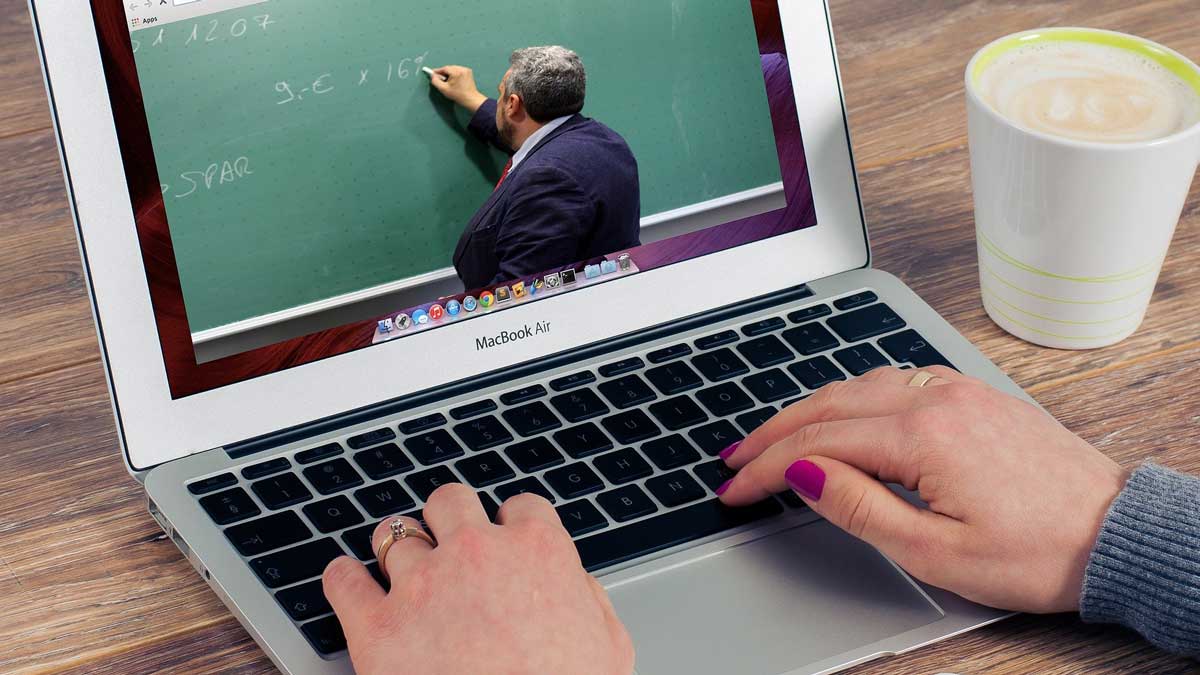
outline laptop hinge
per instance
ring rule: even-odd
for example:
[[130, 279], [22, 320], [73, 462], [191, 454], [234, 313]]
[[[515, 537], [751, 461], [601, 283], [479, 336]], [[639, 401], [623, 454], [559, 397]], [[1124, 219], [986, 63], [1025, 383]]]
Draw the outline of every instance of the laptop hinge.
[[570, 364], [599, 358], [610, 353], [629, 350], [645, 343], [743, 315], [750, 314], [779, 305], [789, 304], [814, 295], [806, 284], [710, 311], [667, 324], [663, 324], [594, 343], [554, 355], [429, 389], [416, 394], [398, 398], [225, 446], [229, 458], [239, 458], [379, 418], [394, 416], [407, 410], [414, 409], [509, 381], [523, 379]]

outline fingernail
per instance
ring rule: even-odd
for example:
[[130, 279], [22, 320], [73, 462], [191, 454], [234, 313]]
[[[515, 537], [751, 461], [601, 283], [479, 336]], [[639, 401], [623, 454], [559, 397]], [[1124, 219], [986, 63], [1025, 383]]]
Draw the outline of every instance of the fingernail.
[[719, 453], [719, 457], [724, 460], [729, 458], [733, 454], [734, 454], [741, 444], [741, 440], [733, 443], [727, 447]]
[[718, 496], [722, 495], [729, 487], [733, 481], [733, 479], [729, 479], [719, 486], [715, 491]]
[[807, 460], [799, 460], [788, 467], [785, 473], [785, 479], [791, 489], [813, 501], [820, 500], [825, 480], [825, 473], [815, 464]]

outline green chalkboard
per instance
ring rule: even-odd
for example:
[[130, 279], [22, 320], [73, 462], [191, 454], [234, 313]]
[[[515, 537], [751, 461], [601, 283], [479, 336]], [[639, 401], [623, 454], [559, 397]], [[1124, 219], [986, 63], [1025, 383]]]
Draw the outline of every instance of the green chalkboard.
[[514, 47], [561, 43], [579, 52], [589, 73], [585, 113], [624, 135], [639, 162], [644, 216], [775, 183], [780, 175], [749, 0], [360, 0], [350, 3], [309, 0], [272, 0], [199, 18], [134, 31], [136, 59], [190, 325], [193, 333], [451, 266], [452, 250], [466, 222], [491, 191], [505, 158], [465, 134], [466, 115], [434, 93], [420, 67], [454, 63], [473, 67], [481, 90], [493, 94]]

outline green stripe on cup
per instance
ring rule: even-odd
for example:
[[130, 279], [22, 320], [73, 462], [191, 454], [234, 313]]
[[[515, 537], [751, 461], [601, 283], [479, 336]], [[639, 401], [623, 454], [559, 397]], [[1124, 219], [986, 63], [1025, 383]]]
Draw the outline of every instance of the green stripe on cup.
[[1044, 330], [1037, 328], [1015, 318], [993, 305], [990, 309], [1014, 324], [1036, 333], [1060, 339], [1074, 341], [1086, 341], [1101, 340], [1123, 335], [1129, 332], [1129, 328], [1104, 335], [1086, 336], [1079, 336], [1065, 335]]
[[1144, 39], [1121, 33], [1092, 29], [1070, 28], [1050, 28], [1029, 31], [1004, 38], [987, 47], [979, 56], [971, 73], [972, 82], [977, 86], [982, 73], [1002, 55], [1016, 48], [1032, 44], [1051, 42], [1083, 42], [1116, 48], [1137, 53], [1157, 63], [1189, 85], [1200, 95], [1200, 68], [1182, 56], [1164, 47]]
[[1132, 280], [1154, 272], [1157, 267], [1157, 263], [1146, 263], [1126, 272], [1110, 275], [1094, 277], [1082, 277], [1062, 275], [1044, 270], [1020, 261], [1001, 250], [977, 227], [976, 231], [978, 242], [988, 251], [1002, 261], [1012, 266], [1027, 272], [1052, 279], [1085, 283], [1114, 283]]
[[1086, 326], [1095, 325], [1101, 325], [1123, 321], [1143, 311], [1142, 306], [1136, 309], [1119, 317], [1092, 321], [1073, 321], [1061, 319], [1057, 319], [1035, 313], [1007, 301], [992, 292], [981, 289], [981, 294], [986, 297], [994, 301], [997, 301], [1014, 310], [1035, 319], [1043, 321], [1068, 325]]
[[1002, 277], [980, 259], [980, 266], [986, 274], [1003, 285], [1028, 296], [1046, 301], [1064, 304], [1089, 305], [1096, 305], [1113, 304], [1127, 300], [1152, 290], [1154, 285], [1147, 285], [1137, 290], [1118, 297], [1099, 300], [1071, 300], [1053, 297], [1037, 293], [1021, 287]]

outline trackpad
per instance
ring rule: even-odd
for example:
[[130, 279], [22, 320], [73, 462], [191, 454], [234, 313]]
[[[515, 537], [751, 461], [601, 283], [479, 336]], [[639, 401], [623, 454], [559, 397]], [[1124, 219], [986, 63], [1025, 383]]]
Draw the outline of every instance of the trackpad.
[[822, 521], [762, 538], [695, 562], [627, 582], [609, 589], [613, 602], [635, 642], [639, 675], [734, 673], [749, 675], [778, 675], [941, 619], [944, 614], [875, 550]]

